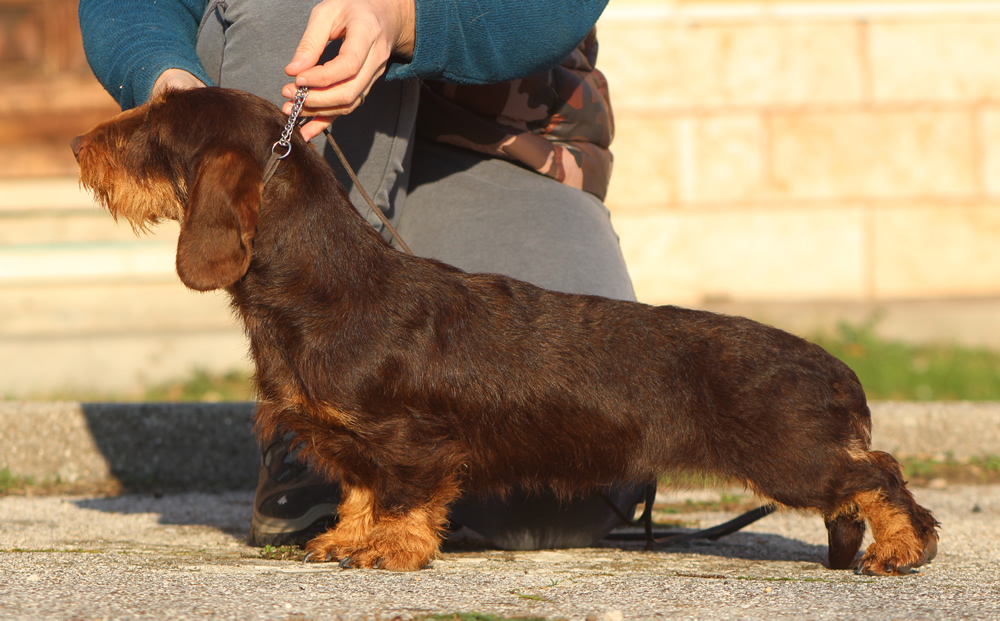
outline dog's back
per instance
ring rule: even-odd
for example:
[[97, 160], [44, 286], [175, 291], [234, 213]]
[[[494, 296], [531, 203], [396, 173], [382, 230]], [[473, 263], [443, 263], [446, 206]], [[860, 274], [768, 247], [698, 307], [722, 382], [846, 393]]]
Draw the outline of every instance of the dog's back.
[[[435, 282], [419, 287], [423, 291], [447, 291], [440, 302], [408, 302], [419, 309], [410, 326], [425, 320], [435, 338], [402, 344], [395, 352], [410, 368], [397, 379], [386, 378], [389, 390], [414, 409], [445, 418], [469, 453], [469, 483], [477, 487], [503, 486], [512, 482], [565, 485], [571, 491], [626, 478], [647, 480], [668, 469], [707, 471], [740, 481], [757, 480], [768, 474], [755, 467], [764, 455], [780, 462], [802, 464], [806, 457], [821, 471], [827, 471], [832, 460], [847, 459], [846, 450], [865, 451], [869, 445], [870, 415], [856, 375], [835, 357], [803, 339], [746, 319], [672, 307], [658, 307], [547, 291], [496, 275], [434, 274]], [[541, 452], [532, 438], [547, 438], [547, 449]], [[461, 306], [461, 322], [450, 316]], [[420, 276], [403, 274], [410, 283]]]

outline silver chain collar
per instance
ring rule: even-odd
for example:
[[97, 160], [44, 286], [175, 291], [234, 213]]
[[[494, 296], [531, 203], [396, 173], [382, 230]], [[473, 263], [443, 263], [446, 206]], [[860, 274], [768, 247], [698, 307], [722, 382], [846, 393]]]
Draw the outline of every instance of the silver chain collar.
[[[300, 113], [309, 90], [308, 87], [299, 87], [293, 100], [293, 105], [283, 132], [279, 140], [272, 145], [271, 152], [263, 170], [263, 183], [267, 184], [275, 172], [277, 168], [279, 161], [287, 157], [291, 152], [292, 148], [290, 140]], [[284, 152], [279, 154], [279, 147], [284, 147]]]
[[[309, 88], [304, 86], [298, 88], [292, 103], [292, 108], [283, 132], [279, 140], [273, 144], [271, 152], [279, 159], [283, 159], [288, 156], [291, 151], [291, 145], [290, 140], [297, 120], [309, 91]], [[279, 146], [284, 148], [285, 152], [279, 155], [277, 152]]]

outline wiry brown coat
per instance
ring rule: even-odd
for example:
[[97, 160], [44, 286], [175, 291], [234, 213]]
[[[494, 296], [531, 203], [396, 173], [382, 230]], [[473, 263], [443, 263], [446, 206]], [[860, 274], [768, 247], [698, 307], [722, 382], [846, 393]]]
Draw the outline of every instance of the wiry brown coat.
[[185, 284], [197, 290], [227, 289], [249, 335], [259, 389], [257, 432], [265, 439], [283, 430], [296, 433], [304, 454], [330, 475], [340, 475], [344, 489], [338, 526], [309, 543], [310, 560], [344, 559], [356, 566], [407, 570], [423, 567], [436, 553], [449, 502], [465, 491], [501, 490], [515, 483], [572, 494], [624, 480], [645, 481], [666, 470], [700, 471], [743, 482], [761, 496], [790, 507], [816, 510], [827, 521], [832, 568], [852, 567], [868, 520], [875, 536], [858, 567], [870, 574], [906, 573], [935, 554], [936, 521], [911, 496], [891, 455], [870, 450], [870, 415], [861, 386], [852, 370], [817, 346], [782, 331], [741, 318], [547, 291], [503, 276], [466, 273], [438, 262], [397, 253], [354, 211], [324, 160], [299, 139], [271, 182], [262, 184], [263, 165], [286, 120], [276, 108], [250, 95], [216, 88], [171, 93], [118, 117], [74, 141], [83, 181], [112, 212], [140, 228], [163, 217], [181, 221], [176, 270]]

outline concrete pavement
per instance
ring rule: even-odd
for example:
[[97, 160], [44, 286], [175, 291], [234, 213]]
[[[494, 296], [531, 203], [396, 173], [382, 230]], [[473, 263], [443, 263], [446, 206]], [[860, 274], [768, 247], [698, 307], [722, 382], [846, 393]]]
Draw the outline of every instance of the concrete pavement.
[[[826, 534], [819, 517], [789, 513], [773, 515], [730, 537], [647, 553], [635, 546], [611, 545], [590, 549], [525, 552], [466, 550], [446, 552], [427, 569], [402, 575], [374, 570], [342, 570], [335, 564], [304, 564], [295, 560], [266, 560], [244, 543], [252, 495], [248, 492], [150, 494], [115, 497], [0, 497], [0, 619], [388, 619], [463, 612], [504, 616], [579, 619], [853, 619], [876, 618], [943, 619], [1000, 619], [1000, 528], [1000, 485], [915, 490], [918, 500], [932, 509], [943, 524], [939, 557], [918, 573], [898, 578], [872, 578], [824, 568]], [[732, 516], [719, 511], [679, 515], [692, 527], [715, 524]]]
[[[760, 619], [769, 618], [849, 619], [878, 617], [930, 619], [1000, 619], [1000, 485], [917, 488], [915, 494], [942, 522], [941, 552], [935, 562], [915, 574], [900, 578], [873, 578], [825, 569], [826, 535], [820, 518], [792, 513], [771, 515], [741, 532], [714, 542], [699, 542], [646, 554], [635, 544], [613, 544], [591, 549], [520, 552], [458, 548], [447, 551], [426, 570], [401, 574], [265, 559], [246, 543], [257, 457], [249, 432], [252, 404], [97, 404], [0, 402], [0, 467], [15, 476], [96, 486], [117, 479], [142, 492], [118, 496], [0, 496], [0, 619], [330, 619], [413, 618], [425, 615], [471, 612], [505, 616], [581, 619]], [[878, 403], [873, 404], [874, 446], [906, 455], [1000, 456], [1000, 404]], [[672, 516], [692, 528], [715, 525], [734, 514], [704, 510]], [[688, 491], [662, 498], [675, 504], [717, 498], [719, 491]]]

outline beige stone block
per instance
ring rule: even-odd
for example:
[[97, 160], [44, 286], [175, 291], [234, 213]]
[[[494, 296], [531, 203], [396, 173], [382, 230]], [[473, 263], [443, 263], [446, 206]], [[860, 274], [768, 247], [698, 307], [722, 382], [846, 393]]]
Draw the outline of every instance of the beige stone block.
[[153, 280], [164, 280], [175, 278], [175, 244], [153, 241], [143, 242], [73, 245], [36, 245], [0, 247], [0, 284], [24, 285], [30, 283], [42, 283], [119, 280], [124, 279]]
[[694, 305], [706, 300], [860, 299], [866, 294], [866, 218], [864, 208], [856, 206], [806, 210], [772, 209], [736, 210], [677, 210], [654, 213], [615, 213], [614, 222], [639, 299], [648, 303]]
[[666, 18], [640, 20], [619, 17], [602, 20], [597, 26], [601, 45], [598, 65], [608, 77], [613, 101], [618, 108], [687, 108], [758, 105], [800, 105], [812, 103], [842, 103], [859, 101], [863, 93], [863, 79], [860, 34], [857, 26], [847, 21], [827, 23], [808, 21], [698, 23], [677, 21]]
[[[0, 227], [0, 249], [7, 245], [44, 244], [72, 244], [102, 241], [128, 242], [146, 240], [151, 235], [168, 239], [170, 227], [159, 226], [151, 228], [151, 233], [138, 236], [124, 219], [117, 222], [106, 212], [95, 209], [88, 212], [74, 211], [60, 211], [44, 212], [40, 210], [32, 212], [21, 212], [2, 216]], [[175, 243], [177, 234], [175, 229], [173, 237]]]
[[983, 160], [982, 169], [984, 191], [991, 197], [1000, 196], [1000, 107], [985, 108], [980, 115], [980, 142]]
[[682, 203], [736, 202], [757, 199], [763, 192], [766, 172], [765, 149], [766, 142], [763, 120], [759, 115], [743, 114], [739, 115], [703, 116], [686, 119], [679, 123], [678, 131], [680, 166], [680, 199]]
[[610, 206], [629, 208], [694, 203], [730, 202], [755, 199], [764, 194], [766, 162], [764, 127], [760, 116], [751, 114], [730, 114], [678, 117], [633, 113], [621, 114], [617, 120], [616, 135], [612, 148], [615, 156], [615, 166], [607, 201]]
[[69, 338], [86, 334], [136, 333], [140, 332], [161, 334], [232, 329], [240, 330], [238, 320], [231, 310], [228, 294], [221, 290], [203, 293], [189, 290], [171, 273], [172, 278], [99, 281], [91, 280], [49, 283], [34, 281], [24, 284], [6, 284], [0, 288], [0, 338], [26, 339]]
[[679, 183], [678, 178], [677, 125], [674, 119], [656, 115], [633, 114], [619, 115], [616, 119], [615, 137], [611, 147], [614, 157], [614, 167], [606, 203], [613, 208], [655, 205], [662, 206], [673, 204], [677, 198]]
[[875, 296], [882, 299], [948, 296], [995, 296], [1000, 294], [1000, 254], [997, 250], [997, 242], [1000, 238], [1000, 203], [982, 205], [926, 204], [877, 209], [873, 217], [873, 284]]
[[805, 199], [835, 199], [869, 197], [887, 198], [906, 197], [966, 197], [980, 192], [976, 140], [976, 126], [972, 114], [951, 110], [883, 110], [879, 111], [843, 111], [791, 113], [774, 115], [770, 123], [772, 190], [777, 197]]
[[869, 27], [869, 51], [873, 98], [878, 102], [968, 101], [995, 100], [1000, 98], [1000, 74], [997, 70], [997, 61], [1000, 57], [1000, 17], [994, 13], [976, 18], [950, 18], [946, 16], [931, 20], [893, 21], [875, 21]]
[[47, 211], [55, 209], [62, 210], [92, 211], [100, 209], [89, 193], [81, 187], [76, 174], [71, 176], [57, 177], [23, 178], [8, 178], [0, 179], [0, 213], [26, 211]]

